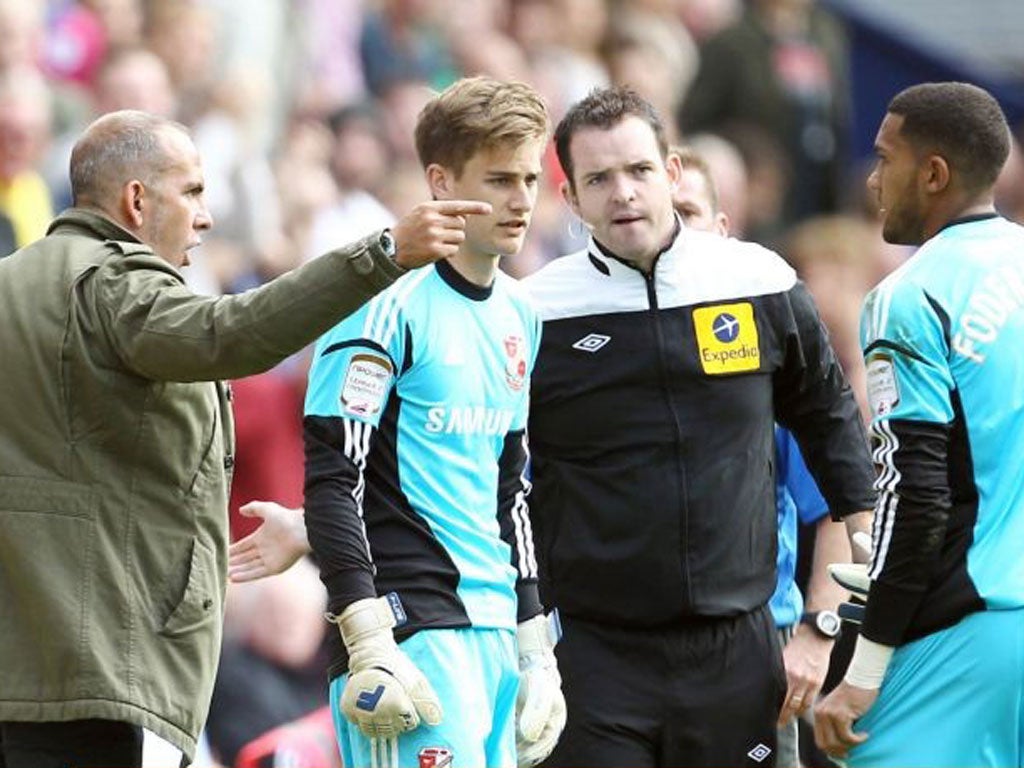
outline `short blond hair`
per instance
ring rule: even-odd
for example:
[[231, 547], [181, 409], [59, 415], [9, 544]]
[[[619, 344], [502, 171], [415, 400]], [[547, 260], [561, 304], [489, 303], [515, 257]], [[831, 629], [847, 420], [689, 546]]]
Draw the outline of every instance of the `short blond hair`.
[[416, 149], [423, 168], [436, 164], [449, 168], [458, 176], [470, 158], [480, 151], [498, 146], [517, 145], [529, 140], [546, 138], [550, 124], [547, 109], [540, 95], [530, 86], [520, 82], [503, 82], [487, 77], [475, 77], [459, 80], [432, 99], [420, 112], [415, 131]]

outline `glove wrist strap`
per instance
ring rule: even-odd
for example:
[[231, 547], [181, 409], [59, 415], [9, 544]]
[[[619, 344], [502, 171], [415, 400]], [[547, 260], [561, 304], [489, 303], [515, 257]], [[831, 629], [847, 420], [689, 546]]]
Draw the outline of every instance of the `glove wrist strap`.
[[347, 648], [351, 649], [352, 645], [369, 636], [384, 631], [389, 632], [398, 624], [388, 601], [384, 596], [379, 598], [366, 598], [353, 602], [343, 611], [341, 615], [333, 619], [338, 626], [345, 644]]

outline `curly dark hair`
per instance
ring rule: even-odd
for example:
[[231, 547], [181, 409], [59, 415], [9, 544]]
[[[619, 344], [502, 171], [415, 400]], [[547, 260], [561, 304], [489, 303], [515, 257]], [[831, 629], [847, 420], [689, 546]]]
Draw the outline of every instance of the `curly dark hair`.
[[964, 188], [973, 192], [988, 188], [994, 183], [1008, 157], [1010, 149], [1010, 131], [1002, 109], [994, 97], [984, 89], [971, 84], [959, 82], [939, 82], [915, 85], [897, 94], [888, 105], [888, 113], [904, 117], [900, 133], [919, 151], [934, 153], [944, 157]]

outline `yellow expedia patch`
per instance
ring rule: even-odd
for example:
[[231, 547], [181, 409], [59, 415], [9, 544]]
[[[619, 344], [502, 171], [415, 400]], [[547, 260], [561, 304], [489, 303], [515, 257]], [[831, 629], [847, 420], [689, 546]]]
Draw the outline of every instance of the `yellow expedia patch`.
[[693, 310], [693, 318], [700, 361], [703, 370], [706, 374], [715, 375], [757, 370], [760, 366], [759, 338], [751, 302], [736, 303], [703, 307]]

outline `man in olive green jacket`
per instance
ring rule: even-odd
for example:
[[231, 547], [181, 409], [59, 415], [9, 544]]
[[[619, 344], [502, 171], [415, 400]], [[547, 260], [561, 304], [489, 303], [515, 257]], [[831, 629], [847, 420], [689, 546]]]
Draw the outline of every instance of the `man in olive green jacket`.
[[462, 238], [466, 215], [489, 211], [482, 203], [423, 203], [386, 232], [332, 252], [250, 293], [218, 298], [197, 297], [186, 288], [179, 271], [212, 222], [203, 200], [202, 170], [195, 148], [183, 126], [134, 111], [100, 117], [76, 144], [70, 164], [75, 207], [56, 218], [45, 238], [0, 261], [0, 764], [12, 768], [73, 764], [141, 765], [143, 736], [148, 731], [172, 743], [190, 760], [209, 705], [219, 652], [226, 565], [227, 501], [234, 450], [229, 388], [219, 380], [259, 373], [310, 342], [410, 268], [453, 253]]

